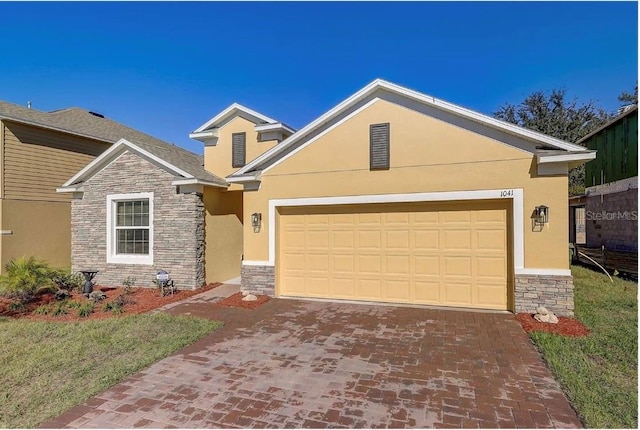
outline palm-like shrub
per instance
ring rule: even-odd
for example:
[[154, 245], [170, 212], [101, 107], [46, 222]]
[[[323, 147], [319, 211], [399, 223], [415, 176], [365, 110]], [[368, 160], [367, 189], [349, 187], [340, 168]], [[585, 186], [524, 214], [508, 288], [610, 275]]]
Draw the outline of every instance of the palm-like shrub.
[[52, 284], [52, 277], [56, 272], [45, 262], [32, 257], [12, 260], [5, 264], [4, 268], [4, 272], [0, 277], [0, 294], [12, 298], [16, 299], [21, 303], [26, 303], [32, 300], [39, 289]]

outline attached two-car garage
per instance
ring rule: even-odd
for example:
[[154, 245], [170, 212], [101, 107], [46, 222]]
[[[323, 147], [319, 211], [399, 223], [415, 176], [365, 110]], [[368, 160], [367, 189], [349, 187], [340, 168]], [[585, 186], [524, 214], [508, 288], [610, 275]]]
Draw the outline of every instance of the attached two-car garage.
[[506, 200], [488, 201], [475, 201], [286, 207], [279, 208], [277, 245], [278, 249], [278, 269], [275, 294], [281, 296], [321, 298], [463, 307], [504, 310], [508, 308], [509, 251], [508, 206]]

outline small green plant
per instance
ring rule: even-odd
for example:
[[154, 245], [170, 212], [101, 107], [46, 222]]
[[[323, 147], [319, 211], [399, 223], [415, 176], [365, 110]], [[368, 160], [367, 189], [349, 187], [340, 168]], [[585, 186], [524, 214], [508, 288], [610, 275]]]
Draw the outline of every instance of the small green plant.
[[124, 305], [115, 300], [114, 301], [107, 303], [103, 304], [102, 311], [105, 312], [113, 312], [111, 313], [115, 315], [124, 313]]
[[21, 302], [13, 302], [8, 305], [8, 310], [11, 311], [20, 312], [24, 310], [25, 309], [25, 305]]
[[68, 314], [69, 303], [67, 301], [64, 301], [54, 304], [51, 314], [54, 316], [60, 316]]
[[88, 317], [94, 310], [94, 303], [90, 302], [86, 302], [79, 307], [77, 309], [77, 315], [80, 317]]
[[68, 302], [67, 306], [71, 309], [79, 309], [83, 304], [77, 301], [70, 301], [72, 302]]
[[47, 315], [50, 313], [51, 307], [48, 305], [42, 305], [38, 307], [33, 311], [33, 314], [38, 315]]
[[12, 260], [4, 265], [5, 273], [0, 276], [0, 294], [17, 300], [24, 304], [34, 299], [36, 294], [40, 288], [51, 285], [52, 281], [52, 277], [56, 272], [45, 262], [32, 257]]
[[132, 287], [135, 283], [138, 280], [136, 279], [138, 278], [129, 276], [123, 280], [122, 283], [123, 287], [128, 288]]

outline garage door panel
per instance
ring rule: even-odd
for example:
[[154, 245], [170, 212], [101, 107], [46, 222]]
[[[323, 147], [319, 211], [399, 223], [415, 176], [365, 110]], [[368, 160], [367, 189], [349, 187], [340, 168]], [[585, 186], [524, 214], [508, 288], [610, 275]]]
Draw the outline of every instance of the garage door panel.
[[462, 229], [458, 230], [444, 230], [444, 242], [443, 246], [445, 251], [455, 250], [470, 251], [472, 246], [471, 245], [471, 234], [472, 232], [468, 229]]
[[325, 230], [323, 231], [308, 230], [306, 236], [306, 248], [312, 250], [316, 249], [327, 250], [329, 247], [329, 232]]
[[359, 255], [357, 261], [358, 261], [357, 272], [365, 275], [379, 275], [381, 272], [382, 256], [373, 254], [375, 255]]
[[329, 277], [312, 277], [310, 276], [306, 278], [306, 293], [311, 296], [318, 297], [326, 297], [329, 293]]
[[443, 256], [444, 267], [444, 271], [443, 275], [451, 277], [461, 277], [459, 276], [470, 277], [472, 274], [472, 258], [469, 256]]
[[337, 231], [333, 231], [331, 236], [332, 242], [331, 241], [333, 250], [338, 251], [342, 251], [353, 252], [355, 247], [355, 235], [354, 231], [344, 230], [339, 230]]
[[406, 276], [410, 275], [410, 255], [385, 255], [385, 266], [384, 268], [387, 275], [398, 276]]
[[308, 269], [312, 272], [317, 272], [328, 273], [330, 268], [329, 261], [330, 257], [329, 254], [307, 254], [305, 263]]
[[500, 256], [496, 257], [476, 257], [477, 267], [477, 277], [482, 278], [490, 277], [500, 279], [504, 279], [506, 276], [506, 258]]
[[410, 248], [410, 234], [408, 230], [387, 230], [385, 233], [385, 248], [388, 250], [392, 250], [396, 249], [407, 250]]
[[501, 229], [489, 229], [485, 230], [477, 230], [475, 231], [477, 251], [488, 251], [492, 250], [501, 252], [501, 253], [505, 251], [506, 243], [506, 232]]
[[338, 206], [331, 208], [311, 208], [307, 214], [281, 215], [278, 224], [278, 294], [285, 295], [403, 303], [413, 303], [498, 309], [507, 309], [508, 250], [507, 245], [507, 212], [502, 202], [473, 203], [441, 203], [396, 205]]
[[417, 280], [413, 282], [413, 297], [415, 298], [415, 302], [425, 304], [438, 304], [442, 303], [441, 290], [441, 286], [439, 281], [437, 280], [429, 282], [430, 281], [419, 281]]
[[404, 280], [387, 280], [385, 283], [385, 297], [391, 301], [400, 302], [406, 303], [411, 302], [411, 283], [409, 279]]
[[382, 281], [379, 279], [358, 279], [356, 282], [356, 297], [362, 300], [380, 301], [382, 294]]
[[440, 257], [437, 255], [432, 256], [414, 256], [414, 275], [425, 275], [440, 276]]
[[472, 287], [470, 283], [461, 283], [443, 282], [445, 299], [446, 303], [461, 305], [472, 305]]
[[358, 250], [364, 251], [369, 250], [379, 252], [382, 246], [382, 239], [381, 241], [382, 233], [380, 230], [360, 230], [356, 233], [358, 238], [357, 245]]
[[471, 221], [471, 213], [468, 211], [464, 211], [460, 210], [458, 211], [444, 211], [440, 212], [440, 224], [446, 225], [449, 224], [469, 224]]
[[355, 282], [355, 278], [348, 278], [334, 277], [331, 281], [329, 288], [330, 296], [332, 297], [344, 299], [353, 299], [356, 295]]
[[355, 274], [356, 270], [356, 258], [353, 254], [337, 255], [334, 254], [332, 257], [333, 267], [333, 271], [335, 274], [342, 275], [347, 274], [351, 275]]
[[494, 309], [505, 309], [507, 305], [507, 299], [504, 287], [500, 284], [496, 284], [492, 285], [488, 284], [478, 284], [476, 289], [478, 293], [478, 304], [484, 307]]
[[440, 230], [413, 230], [414, 238], [414, 250], [418, 251], [422, 250], [427, 251], [438, 251], [440, 248]]

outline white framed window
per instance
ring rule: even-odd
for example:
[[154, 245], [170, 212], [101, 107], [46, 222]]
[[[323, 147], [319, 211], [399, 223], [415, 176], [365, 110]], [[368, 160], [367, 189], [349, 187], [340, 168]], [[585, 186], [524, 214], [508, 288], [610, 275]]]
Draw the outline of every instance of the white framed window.
[[153, 265], [153, 193], [133, 193], [131, 194], [121, 194], [107, 195], [107, 263], [113, 263]]

